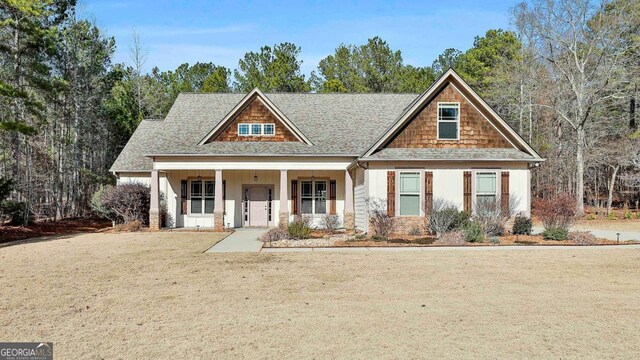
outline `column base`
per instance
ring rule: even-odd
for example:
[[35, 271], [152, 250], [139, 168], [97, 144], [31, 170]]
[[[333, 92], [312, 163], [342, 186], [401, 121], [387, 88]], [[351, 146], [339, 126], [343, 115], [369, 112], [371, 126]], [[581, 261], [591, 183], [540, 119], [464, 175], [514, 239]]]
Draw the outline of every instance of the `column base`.
[[279, 227], [284, 229], [288, 228], [289, 217], [289, 213], [287, 212], [280, 212], [279, 215]]
[[344, 216], [344, 227], [348, 230], [354, 230], [355, 228], [355, 213], [345, 213]]
[[224, 213], [218, 212], [219, 213], [214, 213], [214, 231], [219, 232], [225, 231], [224, 230]]
[[161, 222], [160, 212], [158, 211], [150, 211], [149, 216], [149, 226], [150, 230], [152, 230], [156, 231], [160, 230], [161, 226], [160, 222]]

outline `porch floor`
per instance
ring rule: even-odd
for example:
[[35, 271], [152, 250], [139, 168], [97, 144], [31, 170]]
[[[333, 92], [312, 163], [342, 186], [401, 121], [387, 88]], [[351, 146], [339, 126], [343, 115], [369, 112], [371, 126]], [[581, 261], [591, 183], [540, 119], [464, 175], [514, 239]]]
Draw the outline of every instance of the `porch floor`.
[[262, 247], [262, 243], [257, 239], [263, 234], [270, 230], [267, 228], [238, 228], [230, 235], [206, 251], [208, 253], [217, 253], [240, 252], [259, 252]]

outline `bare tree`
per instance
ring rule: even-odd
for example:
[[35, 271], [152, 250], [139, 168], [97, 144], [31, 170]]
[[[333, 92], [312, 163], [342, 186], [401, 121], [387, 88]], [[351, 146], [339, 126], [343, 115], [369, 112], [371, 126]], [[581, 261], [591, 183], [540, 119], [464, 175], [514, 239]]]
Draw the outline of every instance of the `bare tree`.
[[136, 102], [138, 114], [142, 114], [143, 105], [142, 82], [142, 73], [147, 57], [147, 53], [143, 46], [139, 33], [134, 28], [132, 31], [132, 42], [129, 48], [129, 53], [134, 69], [134, 77]]
[[586, 126], [592, 120], [594, 108], [609, 99], [622, 96], [623, 82], [617, 76], [624, 59], [624, 55], [629, 49], [630, 44], [621, 40], [626, 31], [625, 24], [632, 2], [622, 2], [616, 6], [611, 6], [605, 1], [594, 2], [587, 0], [536, 0], [530, 5], [523, 3], [519, 4], [515, 12], [517, 25], [536, 49], [536, 53], [546, 61], [555, 80], [555, 99], [552, 103], [538, 105], [551, 108], [574, 131], [576, 166], [576, 208], [579, 213], [584, 213], [584, 190], [585, 144], [587, 140]]

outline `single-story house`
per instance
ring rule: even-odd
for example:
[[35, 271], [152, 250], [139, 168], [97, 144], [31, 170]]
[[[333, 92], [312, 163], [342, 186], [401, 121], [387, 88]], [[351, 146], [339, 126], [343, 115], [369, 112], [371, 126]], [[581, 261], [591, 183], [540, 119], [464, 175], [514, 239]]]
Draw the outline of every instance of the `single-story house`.
[[[273, 227], [287, 224], [297, 216], [309, 216], [317, 225], [325, 214], [336, 214], [346, 229], [368, 230], [367, 198], [377, 198], [387, 205], [387, 212], [397, 218], [397, 223], [408, 229], [423, 219], [433, 198], [443, 198], [457, 205], [461, 210], [472, 211], [474, 202], [481, 197], [498, 200], [504, 206], [511, 196], [519, 199], [517, 211], [528, 215], [530, 211], [530, 169], [545, 160], [452, 70], [448, 70], [421, 94], [369, 93], [365, 94], [265, 93], [256, 88], [247, 94], [229, 93], [181, 93], [164, 120], [143, 120], [111, 168], [120, 183], [131, 181], [146, 182], [151, 188], [150, 227], [210, 227], [216, 229], [247, 227]], [[160, 201], [166, 201], [167, 217], [160, 225]]]

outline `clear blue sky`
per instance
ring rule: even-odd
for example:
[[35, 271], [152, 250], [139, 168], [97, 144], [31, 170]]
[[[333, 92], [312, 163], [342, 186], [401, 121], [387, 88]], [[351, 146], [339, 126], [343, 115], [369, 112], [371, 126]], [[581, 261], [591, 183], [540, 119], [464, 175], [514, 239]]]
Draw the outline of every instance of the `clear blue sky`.
[[510, 28], [510, 11], [517, 1], [497, 0], [491, 1], [455, 0], [427, 2], [397, 1], [291, 1], [254, 3], [229, 1], [99, 0], [84, 0], [81, 4], [81, 16], [93, 19], [109, 35], [115, 37], [117, 46], [115, 61], [130, 63], [129, 52], [132, 31], [139, 33], [147, 54], [146, 71], [157, 65], [161, 70], [172, 70], [182, 63], [211, 62], [234, 69], [246, 51], [258, 51], [260, 47], [287, 41], [302, 47], [303, 72], [308, 75], [316, 67], [319, 60], [332, 53], [340, 43], [359, 45], [365, 43], [368, 38], [379, 35], [395, 50], [401, 50], [405, 63], [417, 66], [430, 65], [436, 56], [447, 48], [453, 47], [464, 51], [471, 47], [475, 36], [484, 34], [490, 28]]

